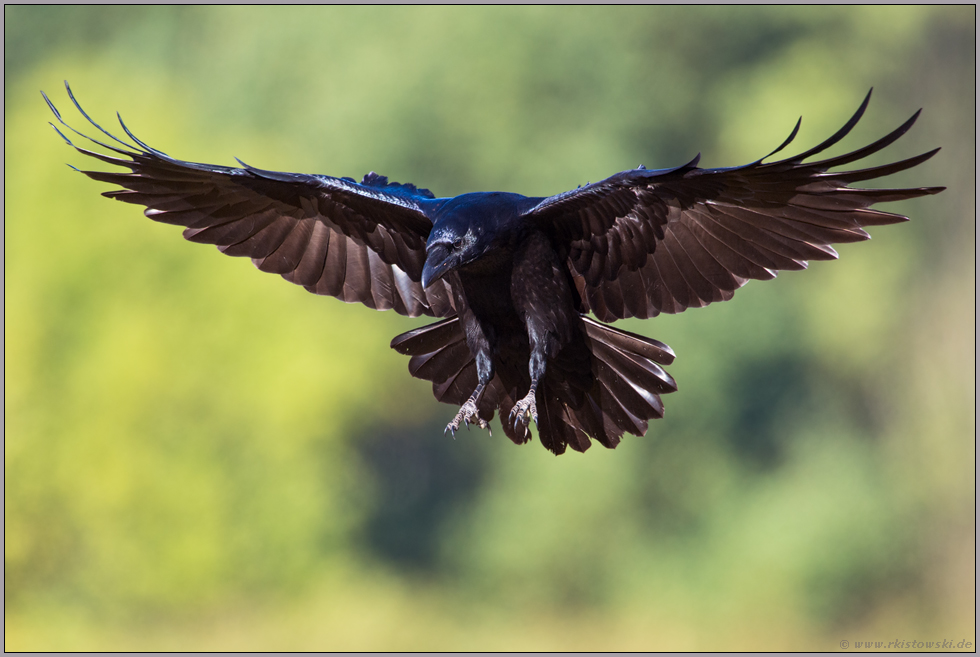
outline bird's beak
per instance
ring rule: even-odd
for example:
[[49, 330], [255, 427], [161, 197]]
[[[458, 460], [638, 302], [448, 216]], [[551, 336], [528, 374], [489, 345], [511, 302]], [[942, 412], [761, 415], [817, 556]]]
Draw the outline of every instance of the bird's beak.
[[452, 262], [447, 248], [442, 245], [435, 245], [431, 250], [427, 252], [427, 258], [422, 271], [421, 281], [423, 289], [427, 289], [430, 285], [444, 276], [451, 268]]

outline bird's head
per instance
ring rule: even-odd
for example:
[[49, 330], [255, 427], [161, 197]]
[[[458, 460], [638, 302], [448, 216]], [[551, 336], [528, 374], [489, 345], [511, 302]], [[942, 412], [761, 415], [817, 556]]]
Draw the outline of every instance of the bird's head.
[[426, 259], [421, 278], [423, 289], [428, 287], [451, 271], [469, 265], [493, 252], [497, 252], [513, 235], [512, 225], [519, 217], [521, 208], [516, 203], [525, 198], [515, 194], [492, 192], [468, 194], [456, 197], [443, 208], [435, 222], [428, 238], [426, 248]]
[[473, 226], [461, 226], [456, 222], [447, 222], [436, 226], [430, 234], [426, 247], [426, 260], [423, 268], [421, 281], [424, 289], [428, 288], [431, 284], [440, 279], [447, 273], [473, 261], [481, 256], [484, 250], [478, 246], [480, 240]]

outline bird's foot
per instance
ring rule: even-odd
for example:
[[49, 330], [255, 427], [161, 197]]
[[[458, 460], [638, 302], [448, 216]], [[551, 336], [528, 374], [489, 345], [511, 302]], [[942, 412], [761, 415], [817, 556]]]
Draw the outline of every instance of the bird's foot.
[[471, 397], [463, 405], [455, 417], [447, 426], [444, 433], [451, 432], [454, 438], [456, 432], [460, 427], [462, 423], [468, 427], [471, 422], [477, 425], [482, 429], [489, 429], [489, 425], [486, 421], [479, 417], [475, 399]]
[[526, 428], [532, 419], [537, 427], [538, 421], [538, 415], [536, 407], [536, 390], [532, 387], [527, 395], [515, 404], [510, 414], [509, 418], [512, 423], [515, 430], [521, 422]]

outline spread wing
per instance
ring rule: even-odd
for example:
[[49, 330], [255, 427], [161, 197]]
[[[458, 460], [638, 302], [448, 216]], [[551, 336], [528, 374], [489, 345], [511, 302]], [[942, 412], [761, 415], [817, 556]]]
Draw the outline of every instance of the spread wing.
[[119, 119], [121, 127], [136, 145], [118, 139], [101, 128], [83, 111], [68, 88], [69, 97], [82, 115], [117, 146], [94, 140], [68, 126], [45, 94], [45, 99], [60, 123], [70, 130], [128, 160], [77, 147], [59, 130], [68, 143], [84, 154], [110, 164], [125, 167], [129, 172], [82, 171], [91, 178], [124, 187], [102, 195], [146, 207], [145, 215], [156, 221], [185, 226], [184, 237], [190, 241], [214, 244], [227, 255], [249, 257], [260, 270], [278, 274], [312, 292], [414, 317], [421, 315], [444, 317], [455, 315], [454, 301], [448, 285], [440, 280], [424, 291], [419, 280], [425, 260], [425, 245], [432, 223], [427, 214], [443, 203], [426, 190], [390, 182], [371, 172], [359, 184], [348, 178], [264, 171], [241, 163], [242, 169], [176, 160], [138, 140]]
[[811, 163], [802, 162], [840, 141], [861, 118], [870, 100], [870, 92], [856, 113], [836, 134], [814, 148], [789, 159], [766, 164], [762, 161], [786, 147], [798, 133], [799, 121], [789, 138], [769, 156], [744, 166], [720, 169], [698, 169], [696, 160], [676, 169], [624, 171], [600, 182], [545, 199], [528, 212], [528, 218], [539, 223], [567, 253], [569, 268], [586, 305], [602, 322], [629, 317], [645, 318], [730, 299], [749, 279], [772, 279], [778, 271], [806, 269], [808, 260], [824, 260], [838, 257], [831, 244], [869, 239], [862, 227], [907, 221], [903, 216], [869, 208], [874, 203], [908, 199], [940, 192], [944, 187], [901, 189], [864, 189], [847, 187], [851, 183], [878, 178], [916, 166], [933, 156], [939, 149], [885, 166], [834, 173], [827, 170], [860, 160], [890, 145], [911, 127], [919, 113], [884, 138], [851, 153]]

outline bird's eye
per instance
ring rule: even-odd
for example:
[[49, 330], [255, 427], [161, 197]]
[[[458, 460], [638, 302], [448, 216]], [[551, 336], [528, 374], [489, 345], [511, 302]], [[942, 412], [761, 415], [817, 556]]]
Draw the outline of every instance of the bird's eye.
[[462, 248], [463, 244], [463, 239], [461, 238], [457, 238], [453, 243], [452, 245], [455, 250], [458, 250]]

